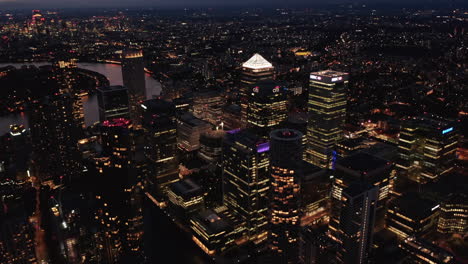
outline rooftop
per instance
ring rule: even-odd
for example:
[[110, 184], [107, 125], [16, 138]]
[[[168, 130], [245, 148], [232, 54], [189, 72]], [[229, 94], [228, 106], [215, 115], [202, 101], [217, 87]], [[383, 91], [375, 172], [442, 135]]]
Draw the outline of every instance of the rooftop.
[[242, 67], [253, 69], [260, 69], [267, 68], [271, 68], [274, 66], [259, 54], [257, 53], [253, 55], [249, 60], [242, 64]]
[[433, 213], [438, 207], [437, 202], [427, 199], [423, 198], [416, 193], [407, 193], [391, 201], [389, 205], [396, 210], [395, 211], [399, 213], [416, 221], [423, 219], [433, 214]]
[[212, 234], [218, 234], [224, 231], [230, 230], [231, 228], [230, 224], [223, 218], [218, 215], [217, 213], [212, 210], [208, 209], [208, 210], [203, 211], [198, 214], [194, 217], [204, 228], [207, 234], [211, 235]]
[[326, 77], [338, 77], [346, 75], [348, 75], [348, 73], [335, 71], [331, 70], [323, 70], [325, 71], [313, 72], [312, 71], [311, 75], [314, 75]]
[[344, 167], [357, 172], [365, 174], [384, 167], [391, 164], [385, 160], [369, 154], [363, 152], [359, 152], [353, 155], [342, 159], [337, 162], [337, 165]]
[[170, 185], [170, 189], [176, 194], [185, 198], [189, 198], [193, 196], [200, 195], [201, 193], [201, 187], [193, 181], [190, 179], [185, 179], [174, 183]]

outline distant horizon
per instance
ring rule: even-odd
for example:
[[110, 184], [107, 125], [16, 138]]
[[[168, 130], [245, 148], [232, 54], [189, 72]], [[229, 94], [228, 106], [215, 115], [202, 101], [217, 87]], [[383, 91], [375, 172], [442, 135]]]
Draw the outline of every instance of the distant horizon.
[[311, 8], [324, 7], [336, 5], [367, 5], [371, 7], [377, 7], [380, 5], [383, 7], [407, 7], [411, 8], [448, 7], [468, 7], [468, 1], [458, 0], [447, 1], [445, 0], [410, 0], [406, 1], [376, 0], [357, 1], [343, 0], [334, 0], [325, 2], [316, 0], [291, 0], [286, 3], [281, 0], [263, 0], [251, 1], [247, 0], [227, 1], [203, 0], [196, 1], [186, 0], [149, 0], [102, 0], [98, 1], [88, 0], [67, 0], [63, 1], [51, 0], [41, 0], [39, 4], [36, 0], [0, 0], [0, 8], [23, 9], [77, 9], [100, 8], [251, 8], [255, 7], [262, 8]]

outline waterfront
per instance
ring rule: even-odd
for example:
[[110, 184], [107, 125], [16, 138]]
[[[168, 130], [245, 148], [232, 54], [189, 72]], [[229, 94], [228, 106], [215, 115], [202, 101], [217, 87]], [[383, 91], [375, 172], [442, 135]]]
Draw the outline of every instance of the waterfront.
[[[109, 80], [111, 85], [122, 85], [123, 83], [121, 71], [121, 66], [116, 64], [96, 63], [88, 63], [84, 62], [82, 63], [78, 63], [78, 67], [81, 68], [97, 72], [106, 76]], [[84, 112], [85, 114], [85, 124], [88, 126], [93, 124], [99, 120], [97, 101], [97, 97], [94, 95], [83, 97]], [[8, 132], [10, 124], [21, 124], [28, 128], [28, 119], [26, 113], [15, 113], [9, 115], [0, 117], [0, 136]], [[146, 74], [146, 78], [147, 98], [149, 99], [156, 95], [159, 95], [161, 91], [161, 87], [160, 83], [148, 74]], [[17, 67], [17, 68], [23, 65], [34, 65], [38, 67], [44, 65], [51, 64], [44, 62], [38, 63], [0, 63], [0, 68], [10, 65]]]

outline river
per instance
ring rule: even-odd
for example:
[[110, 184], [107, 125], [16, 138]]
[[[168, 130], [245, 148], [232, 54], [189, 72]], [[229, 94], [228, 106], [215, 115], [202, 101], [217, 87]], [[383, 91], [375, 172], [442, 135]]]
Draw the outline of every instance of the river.
[[[78, 67], [100, 73], [106, 76], [109, 80], [111, 85], [122, 85], [123, 83], [121, 69], [121, 65], [101, 63], [88, 63], [84, 62], [82, 63], [78, 63]], [[85, 124], [88, 126], [93, 124], [97, 121], [99, 121], [99, 116], [98, 112], [97, 99], [96, 95], [83, 97], [83, 101], [85, 118]], [[21, 124], [28, 128], [28, 116], [24, 113], [16, 113], [6, 116], [0, 117], [0, 135], [7, 133], [11, 124]], [[147, 99], [151, 99], [155, 95], [159, 95], [161, 91], [161, 87], [160, 83], [148, 74], [146, 74], [146, 79]], [[17, 67], [21, 67], [23, 65], [34, 65], [38, 67], [43, 65], [47, 65], [51, 63], [0, 63], [0, 67], [4, 67], [10, 65]]]

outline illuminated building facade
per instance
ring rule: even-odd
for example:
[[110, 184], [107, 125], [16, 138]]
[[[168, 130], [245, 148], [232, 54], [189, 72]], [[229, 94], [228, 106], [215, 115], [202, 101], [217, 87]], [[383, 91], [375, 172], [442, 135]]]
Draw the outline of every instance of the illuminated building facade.
[[142, 124], [146, 135], [147, 145], [145, 148], [145, 155], [151, 162], [150, 174], [151, 176], [149, 180], [153, 185], [161, 190], [168, 184], [174, 182], [178, 179], [178, 168], [179, 166], [177, 154], [177, 126], [175, 114], [176, 109], [174, 104], [160, 99], [146, 100], [140, 107], [143, 109], [143, 120]]
[[237, 129], [241, 128], [243, 126], [242, 121], [239, 117], [241, 114], [241, 106], [240, 106], [236, 104], [233, 104], [228, 106], [224, 107], [222, 116], [224, 130], [225, 129], [230, 130]]
[[242, 72], [240, 92], [241, 120], [242, 126], [244, 129], [247, 125], [247, 120], [248, 98], [249, 92], [250, 87], [260, 81], [273, 80], [275, 72], [273, 65], [260, 55], [256, 53], [247, 61], [242, 64]]
[[54, 94], [33, 102], [31, 104], [29, 115], [29, 119], [31, 135], [31, 139], [33, 143], [33, 158], [35, 161], [35, 174], [44, 179], [53, 179], [58, 180], [62, 175], [67, 182], [80, 176], [83, 170], [77, 145], [79, 139], [81, 135], [81, 127], [75, 121], [73, 113], [73, 106], [74, 98], [68, 94]]
[[122, 72], [123, 82], [124, 86], [128, 88], [129, 99], [130, 113], [130, 119], [137, 124], [139, 124], [141, 119], [141, 109], [140, 105], [146, 98], [146, 85], [145, 80], [144, 61], [143, 54], [141, 50], [126, 50], [122, 52]]
[[300, 228], [300, 163], [302, 159], [303, 148], [302, 144], [303, 134], [296, 130], [288, 129], [279, 129], [271, 132], [270, 137], [270, 172], [271, 176], [270, 193], [269, 219], [270, 229], [270, 246], [273, 253], [278, 259], [278, 263], [298, 263], [299, 260]]
[[454, 123], [438, 118], [418, 117], [402, 121], [399, 142], [399, 157], [397, 161], [397, 167], [399, 175], [406, 177], [419, 183], [424, 183], [433, 181], [453, 171], [456, 157], [456, 151], [458, 139]]
[[310, 73], [310, 80], [308, 106], [309, 117], [307, 133], [307, 147], [305, 157], [306, 161], [322, 168], [330, 168], [332, 162], [333, 150], [335, 146], [343, 137], [343, 132], [342, 128], [345, 122], [346, 108], [347, 101], [346, 96], [346, 91], [348, 83], [348, 74], [329, 70], [325, 71]]
[[287, 118], [287, 101], [285, 93], [285, 88], [273, 81], [260, 81], [251, 86], [248, 96], [247, 119], [247, 126], [252, 128], [259, 135], [263, 137], [268, 137], [271, 130], [277, 126]]
[[187, 217], [204, 207], [204, 199], [203, 192], [202, 188], [191, 179], [184, 179], [177, 182], [173, 183], [168, 186], [168, 190], [167, 194], [169, 199], [176, 214], [178, 216], [183, 220], [187, 220]]
[[193, 100], [193, 113], [195, 117], [199, 118], [208, 122], [215, 126], [220, 125], [222, 118], [222, 105], [225, 103], [220, 93], [216, 91], [203, 91], [195, 94]]
[[309, 163], [303, 161], [301, 165], [302, 169], [301, 188], [301, 206], [302, 210], [301, 221], [301, 225], [306, 225], [315, 224], [313, 225], [327, 224], [329, 219], [330, 201], [330, 197], [331, 181], [329, 175], [326, 170], [323, 169]]
[[66, 93], [73, 98], [73, 117], [78, 125], [84, 127], [84, 108], [80, 90], [78, 90], [77, 83], [77, 76], [76, 67], [77, 69], [76, 59], [70, 59], [68, 60], [61, 60], [57, 62], [54, 66], [54, 71], [55, 77], [59, 87], [59, 93]]
[[461, 234], [465, 234], [468, 230], [468, 195], [465, 193], [455, 193], [449, 195], [446, 200], [441, 203], [440, 208], [440, 213], [438, 222], [438, 226], [437, 230], [441, 233], [454, 234], [454, 233]]
[[234, 242], [234, 229], [229, 221], [221, 215], [212, 210], [204, 210], [191, 217], [190, 221], [190, 225], [193, 235], [192, 239], [206, 254], [213, 256], [224, 252], [232, 246]]
[[428, 264], [445, 264], [456, 263], [455, 257], [449, 252], [441, 248], [434, 244], [424, 240], [413, 237], [409, 237], [400, 242], [399, 247], [409, 256], [405, 259], [405, 263]]
[[439, 214], [439, 204], [433, 201], [421, 197], [415, 193], [409, 193], [396, 198], [389, 202], [386, 218], [386, 225], [387, 229], [396, 234], [401, 239], [414, 235], [418, 236], [423, 235], [433, 230], [437, 224], [437, 218]]
[[368, 184], [377, 188], [377, 194], [376, 203], [373, 210], [379, 210], [384, 208], [390, 196], [390, 190], [392, 189], [393, 169], [393, 164], [390, 162], [363, 152], [359, 152], [336, 162], [334, 171], [332, 176], [333, 182], [331, 193], [331, 208], [329, 226], [329, 236], [336, 241], [342, 241], [341, 237], [343, 233], [342, 227], [343, 225], [340, 215], [344, 194], [344, 190], [348, 188], [355, 183]]
[[223, 175], [223, 203], [241, 223], [243, 227], [243, 235], [249, 239], [260, 242], [266, 239], [267, 235], [267, 216], [268, 200], [269, 178], [269, 143], [248, 131], [228, 132], [223, 143], [222, 173]]
[[221, 130], [211, 130], [200, 135], [200, 148], [198, 154], [200, 158], [208, 163], [212, 163], [217, 164], [220, 162], [222, 155], [222, 144], [225, 134], [225, 132]]
[[123, 118], [117, 118], [104, 121], [101, 126], [101, 141], [103, 158], [96, 159], [98, 170], [101, 174], [100, 182], [102, 185], [98, 201], [98, 209], [96, 215], [98, 221], [101, 225], [100, 241], [103, 245], [105, 252], [105, 256], [110, 259], [119, 258], [120, 252], [127, 252], [126, 255], [131, 255], [135, 256], [141, 253], [140, 249], [141, 245], [143, 230], [143, 222], [141, 202], [141, 187], [137, 182], [137, 172], [135, 158], [135, 136], [132, 123], [130, 120]]
[[129, 118], [129, 104], [128, 89], [123, 86], [110, 86], [108, 87], [101, 87], [97, 88], [98, 107], [99, 113], [99, 119], [102, 123], [107, 120], [118, 118]]
[[200, 148], [200, 135], [206, 132], [211, 131], [212, 125], [206, 121], [203, 120], [196, 117], [190, 113], [186, 113], [177, 119], [177, 139], [179, 148], [185, 151], [189, 152], [194, 151]]

